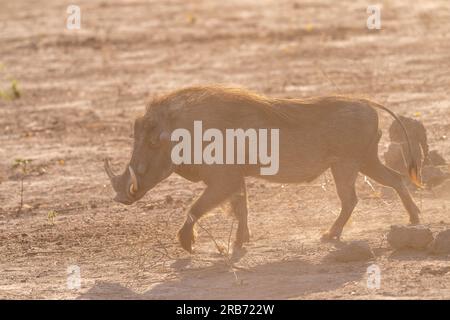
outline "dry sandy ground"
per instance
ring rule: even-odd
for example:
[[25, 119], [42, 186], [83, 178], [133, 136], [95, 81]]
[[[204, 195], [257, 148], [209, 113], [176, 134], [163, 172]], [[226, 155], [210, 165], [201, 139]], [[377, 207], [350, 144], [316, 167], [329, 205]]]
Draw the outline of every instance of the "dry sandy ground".
[[[22, 97], [13, 101], [0, 100], [0, 298], [62, 299], [121, 298], [165, 299], [229, 298], [368, 299], [450, 298], [450, 273], [441, 274], [421, 272], [429, 267], [438, 271], [449, 265], [449, 258], [416, 252], [394, 252], [384, 239], [390, 225], [407, 223], [407, 215], [396, 197], [375, 184], [376, 193], [360, 178], [358, 184], [360, 202], [344, 232], [343, 240], [367, 240], [375, 251], [376, 260], [365, 263], [334, 263], [326, 259], [334, 244], [320, 243], [320, 235], [333, 223], [340, 207], [329, 172], [310, 185], [277, 185], [258, 180], [248, 180], [250, 213], [251, 243], [234, 260], [237, 268], [233, 274], [206, 231], [199, 229], [195, 252], [191, 257], [179, 248], [174, 235], [184, 220], [184, 211], [204, 187], [174, 176], [161, 183], [139, 202], [129, 207], [112, 202], [113, 193], [102, 167], [102, 158], [111, 155], [116, 171], [125, 165], [131, 152], [131, 121], [144, 111], [145, 101], [153, 95], [194, 84], [221, 83], [243, 86], [268, 95], [298, 97], [337, 93], [362, 95], [384, 103], [397, 113], [421, 119], [428, 129], [430, 145], [450, 160], [450, 2], [446, 0], [411, 3], [405, 0], [382, 1], [382, 30], [369, 31], [366, 27], [368, 1], [292, 1], [270, 0], [194, 1], [75, 1], [82, 9], [82, 30], [65, 30], [67, 1], [18, 1], [3, 2], [0, 14], [0, 88], [7, 89], [12, 78], [17, 79]], [[422, 221], [434, 231], [450, 227], [450, 190], [444, 188], [435, 192], [423, 191], [413, 195], [423, 212]], [[200, 221], [221, 245], [227, 246], [232, 220], [219, 208]], [[13, 167], [15, 159], [32, 159], [24, 185], [24, 207], [20, 213], [20, 177]], [[367, 289], [366, 267], [374, 262], [381, 268], [381, 286], [379, 290]], [[67, 289], [67, 267], [78, 264], [81, 271], [81, 289]], [[387, 115], [381, 114], [381, 124], [385, 132], [391, 121]], [[389, 142], [383, 137], [382, 150]]]

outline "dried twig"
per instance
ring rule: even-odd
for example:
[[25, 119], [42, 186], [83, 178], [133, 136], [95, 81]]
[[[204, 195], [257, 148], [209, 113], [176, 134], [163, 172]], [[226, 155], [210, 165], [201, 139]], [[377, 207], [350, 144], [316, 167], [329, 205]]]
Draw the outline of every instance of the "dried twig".
[[[367, 176], [364, 176], [364, 182], [370, 187], [374, 194], [378, 195], [379, 192], [375, 189], [373, 185], [370, 181]], [[383, 199], [381, 197], [377, 197], [382, 202], [386, 205], [389, 205], [389, 203], [388, 203]]]
[[[224, 258], [225, 262], [233, 273], [235, 278], [236, 282], [239, 283], [239, 279], [235, 270], [235, 269], [239, 269], [238, 267], [234, 266], [229, 255], [229, 252], [225, 252], [224, 248], [219, 245], [215, 238], [211, 233], [209, 230], [204, 227], [197, 221], [197, 224], [201, 229], [207, 233], [207, 234], [211, 239], [215, 245], [220, 255]], [[234, 219], [231, 226], [231, 228], [233, 228], [234, 223]]]
[[233, 230], [234, 224], [234, 222], [236, 221], [232, 220], [232, 224], [231, 225], [228, 239], [227, 248], [227, 254], [231, 253], [230, 252], [230, 246], [231, 238]]

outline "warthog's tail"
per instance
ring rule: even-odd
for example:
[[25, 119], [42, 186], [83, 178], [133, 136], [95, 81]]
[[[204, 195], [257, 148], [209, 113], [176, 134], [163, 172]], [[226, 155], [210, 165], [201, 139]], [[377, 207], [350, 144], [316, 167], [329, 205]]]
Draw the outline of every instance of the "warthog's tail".
[[374, 102], [372, 102], [372, 105], [377, 108], [381, 109], [387, 112], [396, 120], [397, 120], [401, 127], [405, 135], [407, 142], [409, 152], [409, 156], [407, 160], [406, 158], [407, 163], [408, 173], [411, 180], [416, 186], [421, 187], [422, 187], [421, 181], [419, 179], [418, 169], [418, 165], [416, 161], [416, 159], [414, 159], [410, 139], [406, 129], [404, 125], [395, 113], [390, 110], [384, 106]]

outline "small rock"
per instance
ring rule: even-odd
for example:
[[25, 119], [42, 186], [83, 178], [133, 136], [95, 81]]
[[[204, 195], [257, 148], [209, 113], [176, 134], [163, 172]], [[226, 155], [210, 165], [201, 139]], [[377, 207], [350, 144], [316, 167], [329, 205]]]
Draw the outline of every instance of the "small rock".
[[443, 183], [433, 189], [434, 194], [439, 197], [450, 197], [450, 180], [445, 180]]
[[407, 174], [406, 166], [405, 166], [403, 157], [402, 146], [401, 144], [394, 142], [393, 142], [388, 146], [388, 150], [384, 153], [384, 158], [387, 166], [391, 168], [404, 174]]
[[387, 235], [387, 240], [390, 245], [394, 248], [398, 250], [405, 249], [411, 249], [422, 250], [427, 248], [427, 247], [433, 239], [433, 235], [430, 229], [423, 226], [407, 226], [393, 225]]
[[430, 164], [436, 166], [440, 166], [445, 165], [447, 164], [446, 160], [442, 157], [437, 150], [431, 150], [428, 154], [428, 159], [425, 160], [425, 164]]
[[420, 275], [428, 274], [438, 276], [444, 275], [449, 272], [450, 272], [450, 266], [441, 267], [425, 266], [423, 267], [422, 267], [420, 271]]
[[174, 199], [169, 195], [168, 194], [165, 198], [165, 202], [168, 204], [169, 204], [173, 203]]
[[374, 255], [368, 243], [364, 241], [352, 241], [340, 247], [334, 251], [330, 253], [330, 259], [340, 262], [344, 262], [365, 261], [370, 260], [374, 258]]
[[438, 186], [448, 178], [449, 178], [449, 175], [441, 170], [440, 168], [432, 166], [426, 166], [422, 167], [422, 182], [426, 184], [427, 186], [432, 187]]
[[436, 238], [432, 241], [429, 247], [429, 251], [434, 254], [449, 254], [450, 252], [450, 229], [441, 232], [437, 234]]

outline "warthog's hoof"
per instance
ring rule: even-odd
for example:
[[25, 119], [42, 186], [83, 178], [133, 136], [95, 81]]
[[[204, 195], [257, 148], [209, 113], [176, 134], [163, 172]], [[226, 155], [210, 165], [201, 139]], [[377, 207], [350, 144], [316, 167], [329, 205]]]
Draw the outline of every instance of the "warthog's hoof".
[[330, 231], [324, 233], [321, 238], [321, 241], [326, 242], [339, 241], [340, 237], [340, 234], [337, 234]]
[[237, 235], [236, 239], [234, 243], [234, 248], [238, 248], [236, 249], [242, 248], [242, 247], [244, 243], [248, 243], [250, 240], [250, 233], [248, 228], [247, 228], [242, 231], [237, 233]]
[[195, 234], [192, 228], [181, 228], [179, 231], [177, 236], [180, 244], [183, 249], [190, 253], [192, 253], [192, 246], [195, 242]]
[[420, 220], [419, 217], [413, 217], [411, 218], [410, 219], [410, 225], [418, 225], [420, 224]]
[[241, 249], [243, 246], [243, 244], [249, 242], [249, 240], [245, 241], [239, 240], [235, 240], [233, 244], [234, 249]]

